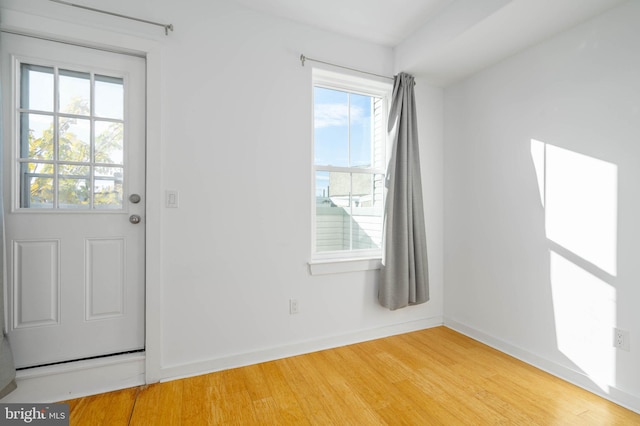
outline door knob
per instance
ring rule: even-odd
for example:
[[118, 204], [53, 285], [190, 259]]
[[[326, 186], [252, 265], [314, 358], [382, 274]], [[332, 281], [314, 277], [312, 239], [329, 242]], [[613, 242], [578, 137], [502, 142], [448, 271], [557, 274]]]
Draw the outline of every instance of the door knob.
[[131, 194], [129, 197], [129, 201], [132, 203], [136, 204], [140, 202], [141, 200], [141, 196], [138, 194]]
[[138, 215], [134, 215], [136, 214], [129, 216], [129, 221], [133, 224], [137, 224], [141, 222], [141, 217]]

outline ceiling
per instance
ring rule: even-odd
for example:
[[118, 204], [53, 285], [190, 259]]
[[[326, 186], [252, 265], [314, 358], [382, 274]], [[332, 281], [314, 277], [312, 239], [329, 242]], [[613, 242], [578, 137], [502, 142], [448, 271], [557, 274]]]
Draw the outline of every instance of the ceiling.
[[362, 39], [386, 46], [395, 46], [440, 12], [444, 7], [456, 0], [297, 0], [235, 0], [251, 8], [323, 29]]
[[445, 85], [499, 61], [525, 48], [548, 38], [557, 33], [587, 20], [626, 0], [344, 0], [233, 0], [250, 8], [322, 29], [353, 37], [395, 49], [397, 66], [408, 72], [428, 77], [436, 84]]

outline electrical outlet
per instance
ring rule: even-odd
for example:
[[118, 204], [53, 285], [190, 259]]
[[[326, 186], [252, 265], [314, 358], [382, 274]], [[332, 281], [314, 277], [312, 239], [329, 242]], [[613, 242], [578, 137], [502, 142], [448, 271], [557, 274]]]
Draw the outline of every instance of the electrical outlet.
[[299, 312], [299, 307], [298, 300], [296, 299], [290, 299], [290, 314], [298, 314]]
[[618, 348], [625, 351], [630, 351], [630, 342], [629, 331], [616, 328], [614, 330], [614, 347]]

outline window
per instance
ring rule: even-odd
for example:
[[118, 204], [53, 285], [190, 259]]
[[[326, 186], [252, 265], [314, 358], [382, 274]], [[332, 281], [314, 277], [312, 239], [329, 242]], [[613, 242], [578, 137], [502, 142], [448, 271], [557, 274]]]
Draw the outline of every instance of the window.
[[54, 210], [66, 209], [101, 210], [123, 209], [124, 139], [124, 83], [122, 78], [48, 66], [19, 63], [20, 81], [18, 105], [19, 127], [18, 156], [17, 203], [19, 208]]
[[385, 173], [387, 165], [386, 127], [387, 101], [391, 88], [390, 84], [313, 69], [313, 82], [314, 135], [313, 140], [314, 203], [313, 210], [313, 260], [322, 260], [381, 257], [381, 252]]

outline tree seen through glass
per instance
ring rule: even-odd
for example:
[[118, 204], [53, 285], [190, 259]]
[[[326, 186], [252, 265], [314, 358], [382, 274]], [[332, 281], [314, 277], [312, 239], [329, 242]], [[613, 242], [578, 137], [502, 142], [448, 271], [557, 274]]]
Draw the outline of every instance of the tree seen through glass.
[[[86, 85], [92, 81], [90, 75], [61, 70], [59, 74], [59, 107], [49, 110], [50, 102], [46, 99], [53, 98], [53, 68], [35, 67], [23, 63], [21, 81], [21, 160], [20, 165], [21, 207], [36, 208], [84, 209], [106, 209], [121, 208], [123, 204], [123, 151], [124, 129], [122, 116], [103, 118], [91, 114], [91, 99]], [[122, 103], [123, 84], [121, 78], [119, 86], [110, 78], [109, 90], [101, 90], [103, 105], [112, 100]], [[110, 110], [123, 111], [122, 105]]]

